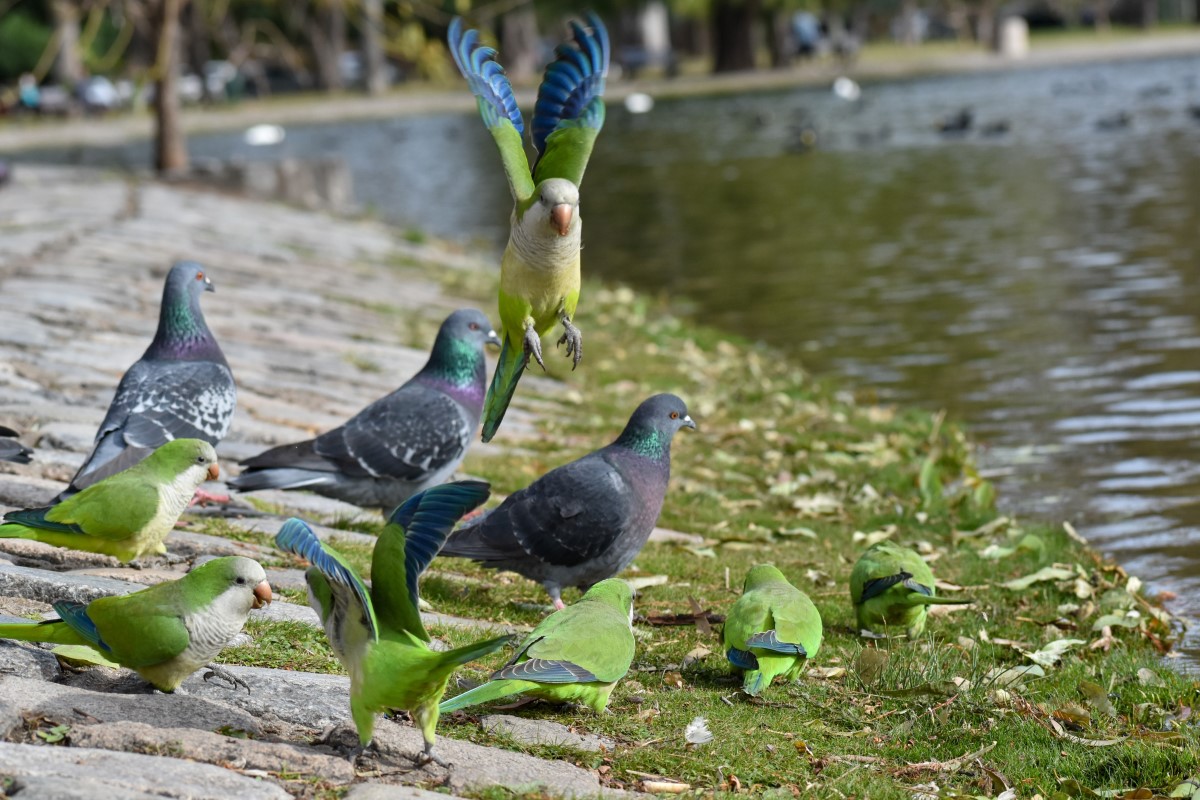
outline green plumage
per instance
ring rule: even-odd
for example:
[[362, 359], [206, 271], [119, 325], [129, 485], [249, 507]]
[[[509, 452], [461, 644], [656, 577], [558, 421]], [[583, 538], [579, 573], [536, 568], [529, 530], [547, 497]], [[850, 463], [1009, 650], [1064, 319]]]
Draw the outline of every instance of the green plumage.
[[0, 624], [0, 638], [90, 647], [108, 660], [134, 670], [162, 692], [173, 692], [187, 677], [213, 659], [226, 642], [240, 630], [251, 608], [270, 598], [263, 569], [256, 561], [241, 557], [223, 557], [205, 563], [175, 581], [169, 581], [126, 595], [100, 598], [88, 604], [60, 603], [54, 605], [61, 619], [37, 623]]
[[580, 702], [600, 714], [605, 708], [612, 689], [628, 671], [634, 655], [635, 646], [632, 630], [632, 593], [627, 584], [617, 578], [598, 582], [576, 603], [551, 614], [528, 635], [511, 661], [493, 674], [488, 682], [442, 703], [439, 710], [444, 713], [517, 694], [559, 703]]
[[445, 652], [433, 651], [418, 612], [417, 580], [458, 518], [484, 501], [488, 495], [487, 484], [476, 481], [445, 484], [416, 495], [393, 512], [376, 545], [372, 562], [373, 583], [369, 589], [345, 559], [331, 547], [321, 544], [302, 521], [290, 519], [276, 536], [276, 544], [313, 562], [306, 573], [311, 604], [319, 614], [333, 650], [351, 678], [351, 714], [364, 747], [372, 740], [377, 715], [389, 709], [408, 710], [424, 736], [426, 757], [433, 758], [438, 706], [451, 673], [460, 665], [493, 652], [513, 640], [513, 636], [503, 636]]
[[935, 578], [929, 566], [916, 551], [886, 542], [881, 542], [868, 549], [854, 565], [850, 579], [850, 592], [859, 630], [880, 633], [889, 629], [903, 628], [910, 639], [919, 636], [924, 630], [929, 606], [937, 604], [967, 604], [973, 600], [945, 598], [936, 596]]
[[815, 656], [822, 642], [823, 628], [819, 612], [808, 596], [790, 584], [780, 570], [770, 565], [760, 565], [752, 568], [745, 578], [743, 594], [730, 609], [723, 630], [723, 643], [727, 657], [737, 670], [744, 673], [744, 691], [752, 697], [771, 684], [775, 677], [782, 675], [788, 681], [796, 679], [809, 658]]
[[113, 556], [125, 563], [149, 553], [165, 554], [164, 541], [203, 482], [217, 476], [217, 458], [212, 445], [198, 439], [176, 439], [161, 446], [145, 459], [131, 467], [94, 484], [54, 506], [7, 513], [0, 528], [0, 538], [20, 538], [40, 541], [51, 545]]

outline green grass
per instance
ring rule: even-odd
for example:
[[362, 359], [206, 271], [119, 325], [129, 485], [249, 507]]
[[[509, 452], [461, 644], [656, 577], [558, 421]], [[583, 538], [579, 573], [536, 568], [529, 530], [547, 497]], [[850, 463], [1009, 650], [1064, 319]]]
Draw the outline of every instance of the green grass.
[[[1199, 771], [1200, 732], [1177, 717], [1200, 701], [1200, 684], [1171, 669], [1159, 650], [1178, 633], [1177, 623], [1134, 589], [1123, 569], [1102, 560], [1058, 525], [999, 519], [990, 488], [977, 474], [968, 437], [939, 414], [867, 404], [833, 384], [814, 379], [780, 352], [683, 322], [661, 304], [627, 290], [586, 285], [577, 322], [593, 344], [575, 374], [561, 357], [547, 359], [552, 375], [568, 385], [549, 396], [556, 413], [540, 415], [541, 438], [519, 441], [516, 450], [477, 445], [466, 466], [503, 494], [614, 438], [637, 403], [655, 391], [674, 391], [687, 401], [700, 430], [680, 432], [674, 444], [672, 485], [659, 524], [705, 537], [703, 545], [650, 544], [625, 576], [668, 575], [668, 583], [644, 589], [636, 601], [638, 649], [632, 671], [613, 693], [609, 715], [534, 704], [514, 713], [553, 720], [615, 740], [615, 751], [595, 754], [525, 746], [481, 732], [474, 709], [442, 720], [440, 735], [496, 744], [599, 769], [606, 785], [633, 788], [649, 775], [684, 782], [700, 791], [908, 799], [915, 790], [946, 796], [995, 796], [1011, 786], [1019, 797], [1089, 796], [1144, 788], [1164, 794]], [[817, 603], [825, 625], [825, 641], [798, 684], [771, 686], [758, 700], [745, 697], [723, 657], [718, 628], [650, 626], [645, 618], [688, 612], [692, 600], [720, 615], [729, 608], [750, 565], [772, 561]], [[977, 602], [933, 617], [919, 641], [867, 642], [855, 636], [846, 582], [852, 563], [870, 540], [881, 536], [922, 550], [938, 576]], [[512, 574], [495, 574], [460, 560], [435, 560], [421, 592], [437, 611], [522, 625], [537, 624], [547, 599], [539, 586]], [[319, 633], [271, 625], [250, 628], [257, 646], [226, 652], [228, 661], [338, 672]], [[1032, 663], [1028, 655], [1057, 639], [1081, 640], [1041, 677], [1005, 686], [996, 673]], [[1070, 572], [1018, 591], [1000, 585], [1054, 564]], [[683, 730], [696, 715], [705, 717], [715, 739], [701, 747], [686, 744]], [[487, 303], [495, 277], [449, 275]], [[510, 656], [503, 650], [459, 673], [476, 682]], [[1096, 622], [1137, 611], [1132, 627], [1114, 626], [1107, 651]], [[346, 546], [343, 550], [364, 573], [369, 568], [369, 549]], [[456, 646], [480, 635], [448, 628], [437, 632]], [[517, 405], [532, 400], [532, 386], [522, 386]]]

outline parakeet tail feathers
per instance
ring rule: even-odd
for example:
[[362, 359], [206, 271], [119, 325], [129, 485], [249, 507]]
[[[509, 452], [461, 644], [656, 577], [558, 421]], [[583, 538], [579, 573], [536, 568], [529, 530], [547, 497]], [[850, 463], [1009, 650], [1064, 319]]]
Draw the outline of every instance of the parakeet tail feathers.
[[757, 670], [747, 671], [744, 677], [743, 689], [746, 694], [753, 696], [757, 696], [764, 687], [764, 676], [762, 672]]
[[503, 419], [521, 376], [527, 366], [529, 358], [522, 346], [512, 346], [507, 334], [504, 339], [498, 363], [485, 402], [483, 415], [482, 442], [489, 442], [497, 431]]
[[43, 622], [13, 623], [0, 624], [0, 638], [34, 642], [41, 642], [57, 644], [82, 644], [86, 643], [77, 633], [61, 620], [48, 620]]
[[[8, 523], [15, 523], [32, 528], [67, 533], [84, 533], [80, 526], [53, 522], [46, 519], [46, 515], [54, 506], [47, 507], [11, 511], [4, 515], [4, 521]], [[27, 538], [18, 530], [7, 530], [9, 525], [0, 525], [0, 538]]]
[[92, 620], [86, 613], [86, 604], [61, 601], [53, 604], [53, 608], [63, 622], [94, 646], [109, 653], [110, 648], [102, 639]]
[[442, 663], [457, 666], [485, 656], [513, 642], [516, 637], [511, 634], [498, 637], [451, 650], [442, 652], [438, 654]]
[[485, 703], [514, 694], [536, 686], [530, 682], [517, 680], [492, 680], [444, 702], [439, 705], [439, 713], [443, 714], [471, 706]]

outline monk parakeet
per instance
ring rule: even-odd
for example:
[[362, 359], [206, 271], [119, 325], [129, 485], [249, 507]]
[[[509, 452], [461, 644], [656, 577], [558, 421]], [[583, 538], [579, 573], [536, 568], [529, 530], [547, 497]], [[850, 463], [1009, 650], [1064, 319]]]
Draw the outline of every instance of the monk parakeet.
[[59, 501], [142, 460], [162, 444], [178, 438], [202, 439], [215, 447], [228, 432], [236, 403], [236, 387], [225, 357], [207, 325], [199, 302], [203, 293], [214, 291], [212, 282], [198, 263], [178, 262], [169, 271], [164, 286], [157, 332], [143, 356], [123, 374], [105, 417], [97, 431], [93, 450], [79, 469], [67, 489], [55, 499]]
[[211, 444], [198, 439], [176, 439], [161, 446], [148, 457], [128, 469], [110, 476], [53, 506], [9, 512], [0, 525], [0, 538], [20, 538], [40, 541], [51, 545], [113, 556], [123, 562], [129, 562], [147, 553], [166, 554], [164, 541], [202, 483], [219, 477], [217, 457]]
[[776, 676], [783, 675], [789, 682], [797, 677], [808, 659], [816, 654], [821, 644], [823, 629], [820, 614], [808, 596], [790, 584], [781, 571], [771, 565], [759, 565], [752, 568], [745, 577], [743, 593], [730, 610], [723, 629], [723, 642], [729, 662], [744, 673], [744, 691], [752, 697], [770, 685]]
[[372, 741], [376, 715], [390, 709], [407, 709], [424, 734], [424, 758], [442, 763], [433, 753], [439, 701], [454, 668], [486, 655], [514, 640], [508, 635], [443, 652], [432, 650], [418, 611], [418, 578], [438, 551], [451, 527], [462, 515], [482, 504], [489, 494], [488, 484], [476, 480], [439, 485], [416, 495], [394, 510], [374, 549], [370, 590], [337, 551], [321, 543], [305, 523], [294, 518], [287, 521], [276, 536], [276, 545], [311, 562], [306, 574], [310, 604], [319, 614], [332, 648], [351, 678], [351, 712], [363, 748]]
[[881, 542], [868, 549], [854, 565], [850, 579], [850, 594], [856, 612], [859, 631], [882, 633], [886, 627], [903, 628], [910, 639], [923, 633], [927, 615], [928, 606], [938, 604], [967, 604], [974, 601], [965, 598], [957, 599], [937, 597], [934, 577], [930, 568], [917, 552], [892, 543]]
[[510, 570], [542, 583], [557, 609], [562, 609], [561, 589], [570, 585], [585, 589], [602, 580], [616, 576], [631, 563], [644, 546], [657, 521], [669, 483], [671, 441], [680, 428], [696, 428], [683, 401], [673, 394], [658, 394], [641, 403], [618, 438], [611, 444], [555, 469], [507, 497], [501, 505], [473, 520], [452, 533], [439, 555], [469, 558], [492, 568]]
[[439, 710], [444, 713], [515, 694], [519, 694], [560, 703], [580, 702], [599, 714], [606, 708], [611, 690], [628, 671], [634, 655], [635, 643], [632, 628], [632, 593], [628, 584], [618, 579], [608, 579], [595, 584], [579, 601], [548, 616], [524, 640], [515, 656], [486, 683], [442, 703]]
[[606, 116], [602, 96], [611, 52], [606, 28], [597, 16], [588, 14], [587, 27], [572, 21], [573, 41], [559, 45], [540, 86], [531, 125], [531, 139], [538, 156], [531, 171], [523, 144], [524, 123], [506, 75], [495, 59], [496, 50], [481, 44], [477, 30], [463, 31], [460, 18], [452, 22], [448, 33], [449, 49], [477, 99], [480, 114], [498, 146], [515, 205], [510, 222], [510, 237], [501, 262], [499, 309], [504, 331], [502, 350], [485, 403], [482, 436], [485, 443], [495, 435], [531, 355], [544, 369], [540, 338], [560, 323], [565, 331], [559, 340], [576, 367], [582, 355], [582, 335], [573, 322], [580, 291], [581, 220], [579, 214], [580, 186], [588, 158]]
[[[181, 577], [122, 596], [102, 597], [87, 604], [60, 602], [53, 605], [60, 618], [43, 622], [0, 624], [0, 638], [91, 647], [109, 661], [134, 670], [160, 691], [172, 692], [197, 669], [207, 665], [242, 628], [250, 610], [271, 602], [272, 594], [263, 569], [255, 560], [233, 555], [208, 561]], [[215, 674], [234, 680], [221, 670], [210, 666]]]
[[486, 384], [485, 345], [501, 343], [486, 316], [476, 309], [459, 309], [443, 322], [425, 367], [395, 391], [374, 402], [343, 425], [307, 441], [281, 445], [241, 462], [245, 470], [229, 484], [241, 492], [267, 488], [304, 489], [361, 506], [378, 507], [390, 511], [423, 489], [445, 482], [461, 463], [474, 436], [481, 415]]

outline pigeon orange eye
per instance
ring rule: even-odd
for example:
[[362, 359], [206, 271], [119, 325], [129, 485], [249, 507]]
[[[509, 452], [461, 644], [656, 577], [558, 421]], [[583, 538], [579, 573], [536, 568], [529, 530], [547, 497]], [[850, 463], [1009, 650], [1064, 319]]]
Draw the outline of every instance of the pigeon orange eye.
[[679, 413], [675, 411], [671, 411], [673, 412], [670, 412], [670, 418], [674, 420], [679, 418]]
[[480, 329], [480, 326], [476, 323], [470, 323], [469, 326], [470, 330], [476, 331]]
[[202, 272], [198, 272], [196, 276], [196, 281], [200, 281], [204, 280], [204, 273]]

